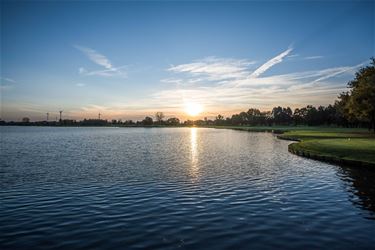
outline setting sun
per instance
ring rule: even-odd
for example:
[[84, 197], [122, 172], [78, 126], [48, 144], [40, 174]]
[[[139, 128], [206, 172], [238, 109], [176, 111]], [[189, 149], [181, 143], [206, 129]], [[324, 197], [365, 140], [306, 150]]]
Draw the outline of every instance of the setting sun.
[[200, 114], [203, 110], [203, 106], [200, 104], [191, 102], [187, 102], [186, 104], [185, 102], [185, 112], [190, 116], [195, 116]]

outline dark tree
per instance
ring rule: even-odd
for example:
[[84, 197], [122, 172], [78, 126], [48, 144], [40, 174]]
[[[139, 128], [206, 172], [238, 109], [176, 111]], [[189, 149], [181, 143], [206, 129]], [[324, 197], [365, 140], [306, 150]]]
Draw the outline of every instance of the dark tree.
[[348, 113], [353, 116], [360, 121], [369, 123], [369, 130], [374, 129], [375, 134], [375, 58], [372, 58], [370, 65], [362, 68], [355, 74], [354, 80], [350, 81], [348, 85], [350, 89], [350, 96], [348, 106]]
[[159, 125], [161, 125], [163, 121], [164, 117], [165, 117], [163, 112], [156, 112], [155, 117], [156, 120]]
[[274, 107], [272, 111], [272, 117], [275, 124], [280, 125], [287, 125], [291, 123], [293, 119], [292, 117], [293, 111], [289, 108], [291, 107], [283, 108], [280, 106], [276, 107]]
[[219, 114], [216, 118], [214, 122], [216, 126], [217, 125], [224, 125], [225, 123], [224, 117], [223, 116]]
[[153, 119], [152, 118], [147, 116], [147, 117], [144, 118], [144, 120], [142, 120], [142, 125], [153, 125]]
[[170, 118], [168, 119], [167, 119], [166, 123], [167, 125], [171, 125], [175, 126], [180, 124], [180, 120], [177, 118]]

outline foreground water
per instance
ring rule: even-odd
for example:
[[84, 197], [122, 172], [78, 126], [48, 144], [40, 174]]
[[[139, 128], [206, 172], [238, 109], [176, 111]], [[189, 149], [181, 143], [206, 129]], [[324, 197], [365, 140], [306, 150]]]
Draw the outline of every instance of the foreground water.
[[287, 146], [290, 142], [278, 140], [270, 133], [253, 133], [220, 129], [184, 128], [59, 128], [37, 127], [0, 127], [1, 136], [0, 201], [0, 249], [7, 249], [107, 249], [130, 248], [165, 249], [206, 249], [295, 248], [372, 248], [375, 244], [375, 173], [365, 169], [339, 167], [299, 157], [288, 153]]

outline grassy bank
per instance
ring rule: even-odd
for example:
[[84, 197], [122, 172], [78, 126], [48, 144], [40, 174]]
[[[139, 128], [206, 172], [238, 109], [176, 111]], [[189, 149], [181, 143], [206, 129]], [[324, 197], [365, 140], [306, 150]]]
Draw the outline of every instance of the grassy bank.
[[274, 132], [279, 133], [278, 138], [282, 139], [298, 141], [289, 145], [289, 152], [302, 156], [328, 162], [345, 165], [364, 166], [368, 166], [375, 167], [375, 135], [365, 129], [347, 128], [317, 127], [282, 127], [278, 126], [272, 127], [243, 127], [230, 126], [221, 128], [227, 128], [257, 132]]
[[375, 139], [361, 138], [351, 138], [349, 139], [338, 138], [334, 139], [315, 139], [303, 141], [297, 143], [293, 143], [289, 145], [289, 151], [296, 154], [307, 157], [319, 160], [341, 164], [349, 165], [368, 166], [375, 166]]

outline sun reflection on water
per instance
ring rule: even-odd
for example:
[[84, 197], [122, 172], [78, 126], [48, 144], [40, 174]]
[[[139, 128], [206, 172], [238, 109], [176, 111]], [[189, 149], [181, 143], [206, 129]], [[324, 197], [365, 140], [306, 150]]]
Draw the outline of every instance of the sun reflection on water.
[[197, 179], [199, 175], [198, 158], [198, 153], [197, 132], [197, 128], [193, 128], [195, 127], [191, 128], [190, 129], [190, 137], [191, 155], [191, 165], [190, 172], [191, 176], [195, 179]]

